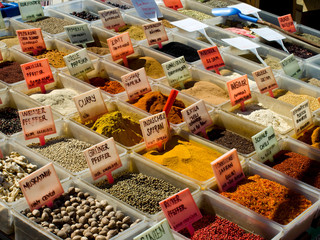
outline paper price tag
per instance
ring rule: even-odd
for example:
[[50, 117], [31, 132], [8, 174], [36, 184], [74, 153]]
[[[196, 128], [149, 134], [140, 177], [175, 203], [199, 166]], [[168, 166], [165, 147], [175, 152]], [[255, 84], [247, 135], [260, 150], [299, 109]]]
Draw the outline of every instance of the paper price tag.
[[163, 146], [161, 145], [169, 140], [169, 129], [167, 120], [165, 112], [160, 112], [162, 113], [155, 114], [149, 117], [139, 120], [140, 125], [145, 143], [147, 149], [151, 148], [155, 146]]
[[[128, 32], [124, 32], [126, 33], [123, 33], [114, 37], [107, 39], [107, 41], [112, 57], [113, 61], [115, 61], [122, 58], [124, 61], [125, 64], [127, 62], [126, 57], [127, 56], [134, 53], [134, 50]], [[128, 63], [124, 65], [128, 66]]]
[[170, 23], [186, 31], [191, 32], [197, 31], [203, 29], [204, 29], [209, 26], [201, 22], [191, 18], [187, 18], [182, 20], [172, 22]]
[[41, 88], [42, 93], [46, 93], [45, 86], [46, 84], [53, 83], [54, 81], [53, 75], [47, 58], [43, 59], [42, 59], [20, 65], [21, 68], [26, 82], [27, 84], [28, 89], [39, 87]]
[[88, 27], [88, 24], [84, 23], [85, 24], [78, 24], [74, 25], [64, 26], [65, 31], [67, 34], [71, 43], [76, 45], [79, 44], [84, 44], [94, 42], [94, 40], [90, 31]]
[[252, 72], [252, 74], [260, 91], [262, 94], [268, 92], [271, 94], [269, 95], [273, 97], [272, 89], [278, 88], [278, 85], [272, 71], [271, 67], [268, 66], [268, 67]]
[[140, 69], [129, 73], [120, 77], [125, 87], [129, 100], [133, 100], [144, 94], [145, 94], [151, 91], [151, 89], [147, 76], [145, 69], [146, 68], [142, 68]]
[[175, 10], [180, 9], [178, 8], [183, 8], [183, 6], [180, 0], [165, 0], [163, 1], [166, 7], [171, 8]]
[[280, 149], [272, 125], [271, 125], [266, 128], [252, 137], [252, 141], [254, 145], [255, 149], [260, 160], [264, 162], [265, 161], [270, 160], [268, 161], [273, 161], [273, 156], [280, 151]]
[[156, 3], [155, 0], [131, 0], [132, 3], [140, 17], [147, 19], [158, 18], [164, 17], [163, 16]]
[[149, 239], [166, 240], [174, 240], [174, 238], [172, 232], [168, 223], [167, 219], [163, 219], [162, 221], [158, 223], [151, 227], [147, 230], [137, 236], [132, 239], [135, 240], [145, 240]]
[[201, 100], [197, 102], [184, 109], [181, 111], [183, 118], [186, 122], [188, 126], [188, 127], [192, 133], [197, 134], [201, 132], [205, 134], [206, 136], [206, 132], [205, 129], [213, 123], [211, 118], [208, 112], [204, 102], [205, 101]]
[[51, 106], [42, 106], [44, 107], [40, 107], [23, 110], [19, 111], [19, 115], [22, 128], [24, 133], [25, 139], [26, 140], [32, 139], [35, 138], [40, 138], [40, 137], [44, 139], [44, 136], [56, 133], [56, 130], [52, 113]]
[[95, 88], [97, 89], [94, 89], [74, 97], [73, 99], [81, 119], [84, 122], [90, 120], [94, 120], [99, 116], [103, 114], [108, 112], [102, 97], [101, 91], [99, 88]]
[[241, 104], [242, 108], [244, 108], [244, 102], [249, 99], [251, 98], [251, 94], [250, 87], [249, 87], [247, 75], [244, 75], [240, 77], [229, 81], [227, 82], [227, 86], [230, 98], [231, 104], [233, 106], [237, 104]]
[[286, 37], [279, 33], [269, 28], [255, 28], [257, 29], [252, 29], [252, 31], [268, 41], [275, 41], [285, 39]]
[[113, 138], [110, 138], [89, 148], [84, 151], [84, 154], [88, 164], [93, 180], [96, 180], [105, 175], [107, 175], [110, 184], [114, 183], [113, 182], [112, 171], [113, 171], [122, 166], [118, 152]]
[[59, 197], [64, 191], [61, 184], [54, 167], [53, 163], [49, 163], [26, 177], [19, 181], [19, 184], [24, 196], [26, 199], [29, 206], [30, 210], [38, 209], [42, 206], [46, 205], [51, 208], [53, 200]]
[[77, 77], [81, 76], [93, 70], [94, 70], [94, 68], [86, 49], [82, 49], [63, 57], [64, 60], [66, 64], [71, 75]]
[[37, 52], [46, 49], [46, 47], [45, 43], [43, 39], [42, 32], [40, 28], [35, 28], [37, 29], [32, 29], [16, 30], [16, 33], [18, 37], [22, 51], [25, 52], [33, 52], [34, 55], [37, 55]]
[[296, 28], [295, 28], [293, 20], [291, 14], [289, 14], [282, 16], [278, 17], [279, 24], [281, 28], [287, 31], [292, 32], [296, 32]]
[[212, 168], [220, 191], [226, 191], [232, 187], [236, 186], [239, 181], [245, 178], [238, 156], [237, 151], [236, 149], [233, 149], [218, 158], [211, 163]]
[[5, 29], [6, 28], [4, 20], [1, 11], [0, 13], [0, 29]]
[[22, 20], [27, 21], [31, 21], [36, 20], [39, 18], [43, 17], [44, 15], [43, 9], [41, 5], [41, 1], [39, 0], [21, 0], [19, 1], [18, 2], [19, 8], [21, 15]]
[[162, 64], [162, 66], [166, 75], [168, 82], [170, 86], [175, 88], [178, 84], [181, 88], [184, 88], [184, 82], [192, 79], [192, 77], [188, 68], [188, 66], [183, 55], [181, 57], [171, 60]]
[[201, 60], [206, 70], [215, 70], [219, 75], [219, 71], [218, 68], [225, 66], [224, 62], [218, 49], [216, 46], [215, 46], [204, 49], [198, 50], [198, 53]]
[[245, 3], [242, 3], [238, 4], [227, 6], [231, 8], [236, 8], [240, 10], [242, 14], [249, 15], [249, 14], [253, 14], [257, 13], [261, 11], [259, 8], [257, 8]]
[[306, 101], [305, 101], [294, 108], [291, 111], [292, 116], [295, 128], [296, 135], [298, 135], [311, 125], [312, 125], [313, 121], [312, 120], [312, 113], [310, 109], [309, 102], [307, 99]]
[[114, 8], [110, 9], [99, 11], [98, 12], [99, 15], [104, 27], [107, 29], [115, 29], [115, 31], [118, 31], [119, 27], [125, 26], [125, 23], [120, 12], [120, 9], [118, 8]]
[[168, 37], [165, 29], [161, 21], [152, 23], [142, 25], [143, 28], [148, 41], [149, 46], [150, 45], [159, 44], [159, 47], [162, 47], [161, 44], [164, 41], [168, 41]]
[[299, 78], [301, 77], [302, 73], [302, 71], [296, 59], [292, 53], [291, 55], [290, 55], [282, 60], [280, 63], [285, 73], [290, 76], [294, 78], [300, 79]]
[[241, 50], [246, 50], [259, 48], [260, 46], [257, 44], [245, 38], [241, 37], [234, 37], [236, 38], [222, 39], [222, 40], [232, 46], [237, 48]]
[[192, 223], [196, 222], [202, 218], [200, 211], [195, 202], [188, 188], [187, 188], [175, 194], [159, 203], [172, 229], [179, 231], [187, 227], [192, 228]]

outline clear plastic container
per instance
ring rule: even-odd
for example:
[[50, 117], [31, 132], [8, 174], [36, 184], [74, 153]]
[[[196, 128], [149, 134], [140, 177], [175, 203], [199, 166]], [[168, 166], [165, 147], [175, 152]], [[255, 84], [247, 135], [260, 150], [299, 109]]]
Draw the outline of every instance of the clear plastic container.
[[[45, 240], [49, 239], [54, 240], [62, 240], [56, 235], [55, 235], [41, 227], [41, 226], [30, 220], [25, 216], [20, 213], [22, 211], [28, 208], [27, 202], [22, 200], [16, 203], [14, 207], [13, 218], [14, 216], [15, 240]], [[140, 215], [135, 211], [107, 196], [103, 194], [77, 179], [73, 179], [61, 184], [66, 192], [69, 187], [75, 187], [80, 188], [83, 192], [87, 192], [91, 194], [95, 198], [99, 200], [107, 200], [110, 205], [114, 206], [114, 210], [121, 210], [125, 214], [131, 217], [132, 220], [141, 219], [142, 221], [134, 226], [110, 239], [121, 239], [121, 236], [132, 231], [135, 231], [135, 229], [140, 229], [140, 225], [145, 224], [145, 220], [144, 216]]]
[[317, 56], [307, 59], [306, 62], [314, 65], [317, 67], [320, 67], [320, 55], [318, 54]]
[[276, 173], [272, 170], [254, 162], [255, 161], [248, 161], [243, 165], [243, 169], [246, 176], [257, 175], [261, 176], [262, 178], [270, 180], [278, 183], [284, 186], [297, 193], [304, 195], [307, 199], [311, 201], [312, 205], [297, 217], [288, 224], [284, 225], [280, 224], [261, 215], [243, 206], [242, 205], [223, 196], [218, 193], [218, 186], [216, 185], [212, 187], [209, 191], [221, 199], [226, 205], [231, 206], [238, 207], [242, 210], [246, 210], [250, 212], [254, 218], [260, 217], [264, 218], [267, 222], [275, 224], [284, 229], [284, 236], [280, 239], [286, 240], [290, 240], [294, 239], [299, 236], [302, 232], [306, 231], [310, 226], [312, 221], [316, 215], [319, 205], [319, 193], [294, 181], [290, 178]]
[[[68, 138], [74, 138], [78, 140], [86, 142], [91, 144], [94, 145], [101, 142], [106, 140], [106, 139], [99, 135], [94, 133], [83, 127], [68, 120], [56, 120], [55, 123], [56, 129], [56, 133], [54, 134], [45, 136], [46, 139], [62, 136]], [[26, 140], [24, 139], [24, 135], [21, 133], [14, 135], [14, 139], [18, 142], [24, 146], [26, 146], [32, 143], [35, 143], [40, 142], [36, 139], [34, 139]], [[126, 154], [126, 150], [120, 146], [116, 145], [119, 156], [122, 156]], [[73, 175], [77, 175], [89, 169], [87, 168], [79, 172], [71, 172], [70, 170], [64, 169], [68, 173]], [[42, 156], [42, 155], [35, 151], [31, 148], [28, 148], [36, 154], [43, 157], [44, 158], [51, 162], [55, 162], [51, 160]], [[58, 163], [56, 164], [60, 166]]]
[[[131, 1], [129, 0], [94, 0], [96, 1], [103, 4], [108, 6], [112, 8], [119, 7], [120, 10], [124, 12], [126, 12], [130, 10], [132, 8], [134, 8]], [[126, 7], [124, 8], [120, 8], [119, 5]], [[110, 4], [111, 3], [113, 4]]]

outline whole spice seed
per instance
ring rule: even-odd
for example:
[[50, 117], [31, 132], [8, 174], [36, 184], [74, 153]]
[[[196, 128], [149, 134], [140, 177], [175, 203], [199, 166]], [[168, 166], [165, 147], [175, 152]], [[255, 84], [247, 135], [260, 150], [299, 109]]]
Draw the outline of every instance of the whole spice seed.
[[52, 50], [47, 50], [40, 54], [41, 55], [34, 56], [38, 59], [40, 59], [47, 58], [49, 62], [53, 67], [57, 68], [61, 68], [66, 66], [65, 62], [63, 59], [64, 56], [68, 55], [68, 53], [63, 52], [56, 49]]
[[6, 61], [1, 63], [0, 64], [0, 80], [10, 84], [18, 82], [24, 80], [24, 76], [21, 69], [20, 65], [18, 62]]
[[7, 202], [13, 202], [23, 197], [23, 194], [21, 190], [19, 185], [19, 181], [33, 172], [37, 170], [37, 166], [31, 163], [29, 163], [25, 156], [23, 156], [16, 152], [12, 152], [3, 159], [0, 160], [0, 198]]
[[43, 32], [44, 31], [53, 34], [57, 34], [63, 32], [64, 32], [64, 26], [66, 26], [76, 24], [76, 22], [75, 21], [67, 20], [59, 18], [53, 17], [45, 17], [41, 19], [34, 22], [27, 22], [27, 24], [37, 28], [41, 28]]
[[220, 194], [264, 216], [281, 224], [286, 225], [288, 224], [309, 207], [313, 204], [304, 196], [294, 192], [288, 188], [280, 184], [270, 180], [262, 178], [257, 175], [250, 176], [238, 183], [237, 187], [229, 192], [223, 192]]
[[5, 134], [7, 135], [11, 135], [18, 132], [22, 131], [18, 110], [15, 109], [10, 107], [8, 107], [0, 109], [0, 131]]
[[107, 180], [103, 180], [94, 185], [110, 194], [134, 207], [140, 210], [149, 214], [154, 214], [161, 211], [161, 207], [159, 206], [159, 202], [182, 190], [177, 188], [164, 180], [142, 174], [143, 173], [131, 173], [126, 171], [114, 176], [115, 183], [109, 184]]
[[78, 172], [83, 170], [87, 168], [87, 163], [83, 154], [83, 150], [85, 150], [93, 145], [73, 138], [58, 137], [50, 138], [50, 139], [46, 140], [46, 145], [42, 146], [38, 143], [33, 143], [27, 146], [38, 152], [45, 157], [56, 162], [63, 167], [73, 172]]
[[189, 17], [196, 19], [200, 21], [204, 21], [203, 20], [212, 18], [214, 17], [207, 14], [194, 10], [180, 9], [182, 10], [178, 10], [178, 12], [183, 14]]
[[69, 13], [72, 15], [89, 21], [99, 20], [99, 17], [90, 13], [91, 12], [85, 11], [77, 12], [73, 11], [75, 12]]
[[196, 49], [193, 48], [189, 46], [179, 42], [168, 42], [170, 43], [166, 44], [160, 49], [157, 47], [156, 49], [161, 52], [163, 52], [169, 55], [173, 56], [177, 58], [178, 57], [184, 56], [186, 61], [188, 62], [192, 62], [196, 61], [200, 59]]
[[130, 7], [129, 5], [123, 5], [116, 3], [114, 3], [109, 1], [106, 3], [115, 7], [117, 7], [121, 9], [126, 10], [134, 7]]
[[30, 208], [20, 212], [33, 221], [52, 233], [63, 239], [74, 240], [108, 240], [120, 233], [139, 223], [142, 220], [138, 219], [134, 220], [120, 210], [115, 211], [114, 206], [108, 204], [107, 200], [98, 200], [92, 196], [87, 192], [83, 192], [80, 188], [70, 187], [67, 192], [63, 193], [60, 197], [54, 200], [53, 207], [49, 208], [45, 206], [37, 210], [30, 211]]

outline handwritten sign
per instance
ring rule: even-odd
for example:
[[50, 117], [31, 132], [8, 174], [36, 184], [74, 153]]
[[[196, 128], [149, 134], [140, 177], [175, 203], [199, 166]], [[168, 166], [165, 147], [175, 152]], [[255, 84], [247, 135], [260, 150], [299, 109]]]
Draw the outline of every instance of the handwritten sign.
[[74, 97], [73, 99], [75, 103], [76, 107], [83, 122], [90, 120], [94, 120], [99, 116], [103, 114], [108, 112], [102, 97], [101, 91], [99, 88], [95, 88], [97, 89], [94, 89]]
[[84, 154], [88, 164], [93, 180], [96, 180], [105, 175], [107, 176], [110, 184], [114, 183], [113, 182], [112, 171], [113, 171], [122, 166], [118, 152], [113, 138], [110, 138], [89, 148], [84, 151]]
[[42, 18], [44, 15], [43, 9], [41, 5], [41, 1], [39, 0], [22, 0], [18, 1], [19, 8], [22, 20], [27, 21], [31, 21], [39, 19], [37, 18]]
[[148, 44], [151, 45], [158, 44], [160, 49], [161, 48], [162, 48], [161, 42], [168, 41], [168, 37], [165, 29], [161, 21], [158, 22], [156, 22], [143, 25], [142, 26], [148, 41]]
[[270, 96], [274, 97], [273, 94], [272, 90], [279, 87], [278, 86], [278, 85], [272, 71], [271, 67], [268, 66], [268, 67], [252, 72], [252, 74], [260, 91], [262, 94], [268, 92], [270, 93]]
[[144, 67], [133, 72], [131, 72], [125, 75], [121, 76], [121, 79], [125, 87], [129, 100], [133, 100], [144, 94], [145, 94], [151, 91], [151, 89], [147, 76], [145, 69]]
[[99, 11], [98, 12], [99, 15], [104, 27], [107, 29], [115, 29], [116, 32], [118, 32], [118, 29], [121, 27], [126, 25], [123, 19], [119, 8], [113, 8], [111, 9], [110, 9]]
[[86, 47], [85, 44], [89, 43], [94, 42], [94, 40], [90, 31], [88, 27], [88, 24], [84, 23], [82, 24], [78, 24], [74, 25], [64, 26], [65, 31], [67, 34], [71, 43], [76, 45], [79, 44], [83, 44], [85, 48]]
[[165, 112], [160, 112], [162, 113], [155, 114], [149, 117], [139, 120], [140, 125], [145, 143], [146, 144], [146, 148], [151, 148], [155, 146], [163, 146], [161, 145], [169, 140], [169, 129], [167, 120]]
[[94, 68], [86, 49], [82, 49], [63, 57], [64, 60], [66, 64], [71, 75], [77, 77], [82, 76], [91, 71], [95, 69]]
[[131, 0], [132, 3], [140, 17], [147, 19], [159, 18], [163, 17], [163, 16], [156, 3], [155, 0]]
[[284, 72], [288, 75], [294, 78], [300, 79], [299, 78], [301, 77], [302, 73], [302, 71], [296, 59], [293, 54], [292, 54], [280, 61], [280, 63], [282, 67]]
[[300, 134], [302, 132], [311, 125], [312, 125], [313, 121], [312, 120], [312, 113], [310, 109], [309, 102], [307, 99], [306, 101], [305, 101], [294, 108], [291, 111], [292, 116], [295, 128], [296, 135]]
[[54, 167], [53, 163], [49, 163], [26, 177], [20, 180], [19, 183], [20, 187], [27, 202], [31, 211], [35, 209], [38, 209], [46, 204], [48, 207], [52, 206], [53, 200], [59, 197], [64, 191], [61, 184]]
[[6, 28], [4, 20], [1, 11], [0, 13], [0, 29], [5, 29]]
[[202, 218], [200, 211], [195, 202], [188, 188], [183, 190], [162, 201], [159, 203], [172, 229], [179, 231], [185, 228], [192, 228], [192, 223], [196, 222]]
[[280, 150], [273, 127], [271, 125], [266, 128], [252, 137], [252, 141], [254, 145], [257, 154], [260, 160], [264, 162], [265, 161], [270, 160], [268, 161], [273, 161], [273, 156], [280, 151]]
[[163, 1], [166, 7], [171, 8], [175, 10], [180, 9], [178, 8], [183, 8], [183, 6], [180, 0], [165, 0]]
[[39, 87], [41, 88], [42, 93], [46, 93], [45, 86], [46, 84], [53, 83], [54, 81], [53, 75], [47, 58], [43, 59], [42, 59], [20, 65], [21, 68], [27, 85], [28, 89]]
[[260, 47], [259, 45], [245, 38], [241, 37], [233, 37], [235, 38], [221, 39], [225, 42], [232, 46], [237, 48], [241, 50], [246, 50], [255, 49]]
[[43, 39], [42, 32], [40, 28], [35, 28], [37, 29], [32, 29], [16, 30], [16, 33], [18, 37], [21, 48], [23, 52], [33, 52], [34, 55], [37, 55], [38, 51], [41, 51], [47, 48]]
[[27, 140], [35, 138], [39, 138], [40, 140], [41, 146], [45, 144], [44, 136], [56, 133], [56, 130], [52, 113], [51, 106], [43, 106], [41, 107], [33, 108], [19, 111], [19, 115], [21, 124], [24, 134], [25, 140]]
[[162, 66], [166, 75], [168, 82], [170, 86], [175, 88], [178, 84], [182, 88], [184, 88], [184, 82], [192, 79], [188, 66], [183, 55], [181, 57], [171, 60], [162, 64]]
[[174, 238], [172, 232], [168, 223], [167, 219], [163, 219], [163, 220], [153, 226], [147, 230], [143, 232], [137, 236], [132, 239], [135, 240], [145, 240], [149, 239], [166, 240], [174, 240]]
[[206, 132], [205, 129], [213, 123], [211, 118], [208, 112], [204, 102], [205, 101], [201, 100], [197, 102], [184, 109], [181, 111], [183, 118], [186, 122], [188, 126], [188, 127], [192, 133], [197, 134], [201, 132], [206, 136]]
[[236, 186], [239, 181], [245, 178], [238, 156], [237, 151], [236, 149], [233, 149], [218, 158], [211, 163], [212, 168], [220, 191], [226, 191], [232, 187]]
[[205, 49], [198, 50], [198, 53], [201, 60], [206, 70], [215, 70], [216, 72], [216, 73], [220, 74], [219, 69], [221, 67], [225, 66], [224, 62], [218, 49], [217, 46], [213, 46]]
[[202, 29], [204, 29], [208, 27], [208, 25], [194, 19], [190, 18], [188, 18], [181, 20], [172, 22], [170, 23], [186, 31], [191, 32], [198, 31]]
[[230, 98], [231, 104], [233, 106], [237, 104], [241, 104], [241, 107], [243, 111], [244, 109], [244, 102], [249, 99], [251, 98], [251, 93], [248, 81], [247, 75], [244, 75], [240, 77], [229, 81], [227, 82], [227, 86]]
[[278, 17], [279, 24], [281, 28], [289, 32], [296, 32], [296, 28], [295, 28], [293, 20], [291, 14], [289, 14], [282, 16]]

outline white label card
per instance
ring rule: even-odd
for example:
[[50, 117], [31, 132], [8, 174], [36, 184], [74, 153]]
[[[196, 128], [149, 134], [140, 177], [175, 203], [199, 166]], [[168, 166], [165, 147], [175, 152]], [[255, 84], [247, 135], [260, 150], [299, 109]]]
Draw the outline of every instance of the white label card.
[[201, 22], [191, 18], [187, 18], [182, 20], [172, 22], [170, 23], [186, 31], [190, 32], [197, 31], [205, 28], [209, 26]]
[[292, 116], [295, 128], [296, 135], [300, 134], [302, 132], [311, 125], [312, 125], [313, 121], [312, 120], [312, 113], [310, 109], [309, 102], [307, 99], [306, 101], [305, 101], [294, 108], [291, 111]]
[[107, 29], [115, 29], [117, 32], [120, 26], [125, 26], [125, 23], [120, 12], [120, 9], [118, 8], [114, 8], [110, 9], [104, 10], [98, 12], [99, 15], [104, 27]]
[[86, 49], [82, 49], [63, 57], [64, 61], [65, 61], [71, 75], [77, 77], [81, 76], [93, 70], [94, 70], [94, 68], [87, 51]]
[[258, 8], [257, 8], [245, 3], [241, 3], [233, 5], [227, 6], [231, 8], [236, 8], [240, 10], [242, 14], [243, 14], [247, 15], [256, 13], [262, 11]]
[[302, 73], [302, 71], [299, 65], [297, 60], [296, 59], [292, 53], [291, 55], [290, 55], [281, 61], [280, 62], [280, 63], [282, 67], [284, 72], [288, 75], [294, 78], [300, 79], [299, 78], [301, 77]]
[[166, 75], [168, 82], [170, 86], [175, 88], [178, 84], [182, 88], [184, 88], [184, 82], [192, 79], [192, 77], [188, 68], [188, 66], [183, 55], [181, 57], [171, 60], [162, 64], [162, 66]]
[[85, 24], [79, 24], [67, 26], [64, 26], [64, 28], [72, 44], [84, 44], [94, 42], [94, 40], [90, 31], [88, 27], [88, 24], [84, 23]]
[[267, 40], [268, 41], [273, 41], [285, 39], [286, 37], [279, 33], [269, 28], [253, 28], [251, 30], [261, 37]]
[[149, 239], [166, 240], [174, 240], [174, 238], [172, 232], [168, 223], [167, 219], [163, 219], [162, 221], [158, 223], [151, 227], [147, 230], [137, 236], [132, 239], [135, 240], [145, 240]]
[[235, 38], [223, 39], [222, 40], [232, 46], [237, 48], [241, 50], [246, 50], [258, 48], [260, 47], [259, 45], [245, 38], [241, 37], [233, 37]]
[[43, 17], [44, 15], [43, 9], [41, 5], [41, 1], [39, 0], [21, 0], [19, 1], [18, 2], [19, 8], [21, 15], [22, 20], [27, 21], [31, 21], [36, 20], [39, 18]]

